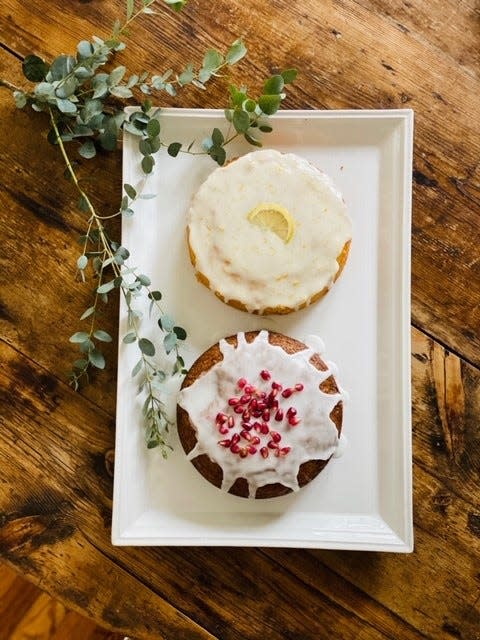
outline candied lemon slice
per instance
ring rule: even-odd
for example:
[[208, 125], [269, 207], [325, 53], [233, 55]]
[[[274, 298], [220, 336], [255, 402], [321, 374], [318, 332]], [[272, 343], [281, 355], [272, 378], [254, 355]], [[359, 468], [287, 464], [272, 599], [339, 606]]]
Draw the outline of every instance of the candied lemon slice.
[[249, 212], [247, 218], [249, 222], [263, 228], [267, 228], [278, 236], [284, 243], [288, 243], [293, 237], [295, 230], [295, 222], [293, 218], [286, 208], [276, 203], [261, 203]]

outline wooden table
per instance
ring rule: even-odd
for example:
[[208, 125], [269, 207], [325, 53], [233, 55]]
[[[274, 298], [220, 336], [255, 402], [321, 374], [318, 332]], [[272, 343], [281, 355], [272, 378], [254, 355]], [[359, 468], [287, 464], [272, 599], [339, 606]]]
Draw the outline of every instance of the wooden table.
[[[476, 0], [361, 0], [245, 3], [238, 0], [217, 0], [214, 4], [192, 0], [179, 16], [161, 6], [157, 18], [144, 20], [132, 29], [132, 44], [121, 56], [126, 65], [137, 69], [179, 67], [188, 59], [199, 61], [208, 46], [226, 47], [238, 36], [243, 36], [251, 52], [233, 74], [259, 90], [261, 80], [277, 69], [296, 65], [301, 72], [284, 105], [289, 108], [413, 108], [416, 115], [412, 276], [412, 333], [415, 549], [412, 555], [283, 549], [213, 548], [113, 548], [110, 543], [113, 452], [115, 429], [115, 346], [106, 347], [110, 366], [86, 390], [75, 394], [64, 377], [75, 354], [68, 342], [89, 299], [89, 288], [74, 284], [76, 240], [86, 225], [71, 184], [62, 178], [64, 167], [57, 150], [46, 141], [47, 119], [29, 111], [17, 111], [7, 90], [0, 91], [2, 268], [1, 315], [0, 558], [42, 588], [103, 625], [137, 638], [202, 639], [421, 639], [480, 639], [480, 235], [479, 12]], [[32, 52], [49, 59], [74, 49], [77, 41], [94, 33], [105, 34], [124, 6], [120, 0], [83, 0], [79, 2], [4, 0], [1, 5], [0, 77], [23, 87], [20, 59]], [[93, 166], [98, 206], [108, 211], [118, 202], [121, 160], [120, 153], [101, 156]], [[226, 85], [220, 81], [207, 93], [190, 89], [164, 103], [175, 106], [222, 107], [226, 105]], [[117, 309], [110, 305], [104, 326], [116, 337]]]

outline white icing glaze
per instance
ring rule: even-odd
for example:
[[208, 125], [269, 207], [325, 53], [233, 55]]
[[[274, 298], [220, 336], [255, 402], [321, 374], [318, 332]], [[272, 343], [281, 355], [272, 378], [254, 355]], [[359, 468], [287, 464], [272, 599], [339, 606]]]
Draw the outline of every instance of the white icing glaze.
[[[331, 286], [339, 267], [337, 259], [345, 244], [351, 237], [351, 224], [344, 201], [328, 176], [300, 157], [269, 149], [252, 152], [212, 172], [193, 197], [187, 220], [189, 243], [196, 260], [195, 269], [208, 278], [211, 289], [220, 293], [226, 301], [238, 300], [251, 312], [279, 306], [295, 309], [306, 303], [323, 288]], [[295, 222], [295, 232], [292, 239], [286, 243], [273, 232], [249, 222], [247, 218], [250, 211], [262, 202], [275, 202], [288, 210]]]
[[[237, 334], [238, 346], [229, 345], [225, 340], [219, 341], [223, 359], [190, 385], [179, 393], [178, 404], [188, 412], [190, 419], [196, 430], [197, 443], [188, 456], [190, 460], [205, 453], [222, 468], [223, 474], [222, 489], [228, 491], [238, 477], [246, 478], [249, 488], [249, 497], [255, 497], [258, 487], [278, 482], [295, 491], [299, 489], [297, 478], [300, 465], [309, 460], [326, 460], [336, 452], [339, 445], [338, 432], [329, 415], [337, 403], [344, 400], [344, 393], [326, 394], [319, 389], [319, 384], [332, 374], [330, 366], [326, 371], [319, 371], [308, 361], [316, 351], [310, 348], [289, 355], [280, 347], [269, 344], [267, 331], [261, 331], [252, 343], [247, 343], [244, 333]], [[256, 453], [243, 458], [218, 444], [220, 440], [231, 437], [233, 432], [240, 432], [241, 416], [234, 413], [228, 403], [229, 398], [241, 395], [236, 382], [242, 377], [261, 390], [270, 392], [272, 380], [282, 383], [284, 389], [301, 382], [305, 388], [286, 399], [278, 394], [279, 406], [286, 411], [290, 406], [294, 406], [301, 421], [297, 426], [291, 427], [286, 419], [278, 422], [271, 418], [270, 427], [282, 436], [280, 446], [292, 447], [285, 457], [276, 457], [271, 449], [268, 458], [264, 459], [260, 453], [260, 448], [267, 445], [270, 436], [250, 432], [262, 438]], [[235, 416], [235, 427], [226, 435], [220, 435], [216, 423], [216, 417], [219, 412]], [[271, 381], [265, 382], [259, 374], [264, 368], [271, 373]], [[244, 439], [239, 444], [248, 444]]]

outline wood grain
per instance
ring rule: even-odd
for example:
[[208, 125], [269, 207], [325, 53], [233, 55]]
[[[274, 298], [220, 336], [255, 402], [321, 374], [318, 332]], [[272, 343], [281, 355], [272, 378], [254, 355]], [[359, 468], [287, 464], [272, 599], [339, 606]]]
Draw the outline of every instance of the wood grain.
[[[0, 225], [2, 232], [0, 299], [0, 456], [5, 462], [0, 479], [0, 557], [72, 609], [111, 629], [139, 638], [254, 640], [388, 639], [480, 640], [480, 624], [480, 354], [480, 164], [478, 52], [478, 4], [474, 1], [341, 0], [245, 4], [235, 0], [218, 0], [214, 5], [191, 0], [180, 17], [160, 6], [159, 15], [132, 28], [132, 43], [116, 60], [134, 70], [180, 68], [188, 58], [199, 62], [207, 46], [225, 48], [241, 34], [250, 48], [250, 56], [231, 73], [237, 83], [249, 77], [252, 92], [260, 91], [263, 77], [282, 67], [297, 66], [301, 72], [284, 105], [291, 108], [414, 108], [416, 116], [412, 249], [412, 339], [415, 553], [409, 556], [273, 549], [169, 548], [112, 548], [110, 536], [115, 400], [115, 347], [106, 352], [111, 366], [95, 378], [97, 383], [76, 394], [65, 384], [65, 374], [76, 353], [67, 346], [68, 335], [79, 329], [79, 316], [89, 304], [93, 282], [75, 285], [76, 239], [86, 226], [56, 149], [46, 141], [46, 117], [15, 109], [7, 91], [0, 92], [0, 183]], [[73, 50], [78, 39], [93, 33], [104, 35], [123, 6], [123, 0], [79, 2], [5, 0], [0, 7], [0, 76], [21, 85], [20, 58], [32, 52], [49, 58]], [[92, 165], [78, 157], [80, 175], [95, 180], [96, 202], [105, 214], [112, 213], [118, 204], [121, 169], [120, 154], [102, 155]], [[218, 81], [207, 94], [191, 89], [175, 98], [160, 97], [163, 105], [225, 107], [228, 77]], [[27, 615], [36, 600], [29, 586], [12, 600], [0, 588], [0, 616], [13, 606]], [[103, 327], [116, 338], [117, 307], [114, 302], [105, 311]], [[74, 638], [73, 614], [64, 614], [65, 633]], [[114, 221], [110, 232], [118, 238], [120, 225]], [[31, 616], [42, 611], [42, 599]]]
[[27, 582], [4, 564], [0, 564], [0, 601], [2, 605], [0, 609], [1, 615], [0, 640], [125, 640], [123, 636], [99, 628], [91, 621], [73, 612], [66, 610], [63, 605], [32, 585]]

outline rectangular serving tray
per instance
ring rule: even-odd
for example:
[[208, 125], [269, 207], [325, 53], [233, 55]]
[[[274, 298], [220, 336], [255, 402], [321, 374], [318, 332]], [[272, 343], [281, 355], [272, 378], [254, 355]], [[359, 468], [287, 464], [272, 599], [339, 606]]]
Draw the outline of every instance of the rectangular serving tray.
[[[135, 216], [122, 219], [122, 243], [131, 253], [131, 262], [152, 279], [152, 287], [162, 291], [164, 310], [189, 332], [183, 351], [187, 365], [220, 338], [240, 331], [268, 328], [302, 339], [311, 334], [319, 335], [326, 344], [326, 358], [338, 364], [340, 384], [350, 393], [345, 409], [343, 430], [348, 444], [342, 457], [332, 460], [316, 479], [297, 493], [270, 500], [248, 500], [222, 493], [202, 478], [185, 456], [174, 429], [170, 439], [174, 452], [164, 461], [159, 451], [146, 449], [141, 414], [142, 401], [130, 372], [140, 356], [136, 345], [124, 345], [120, 339], [128, 332], [125, 303], [121, 300], [112, 542], [116, 545], [209, 545], [324, 548], [410, 552], [413, 548], [410, 349], [410, 263], [413, 114], [411, 110], [283, 111], [270, 118], [274, 132], [263, 135], [264, 146], [298, 154], [328, 173], [342, 192], [353, 221], [353, 239], [349, 258], [342, 276], [324, 299], [307, 309], [284, 316], [257, 317], [228, 307], [197, 281], [190, 263], [185, 240], [185, 219], [191, 196], [216, 165], [207, 157], [182, 154], [172, 159], [163, 148], [156, 156], [155, 170], [142, 190], [157, 197], [134, 202]], [[163, 141], [200, 142], [217, 126], [227, 135], [228, 124], [220, 110], [163, 109], [160, 116]], [[126, 133], [123, 150], [123, 181], [138, 187], [143, 181], [137, 138]], [[145, 310], [141, 333], [158, 341], [157, 317]], [[234, 141], [228, 148], [230, 158], [253, 150], [243, 141]], [[174, 417], [176, 386], [171, 384], [166, 393], [166, 404]]]

